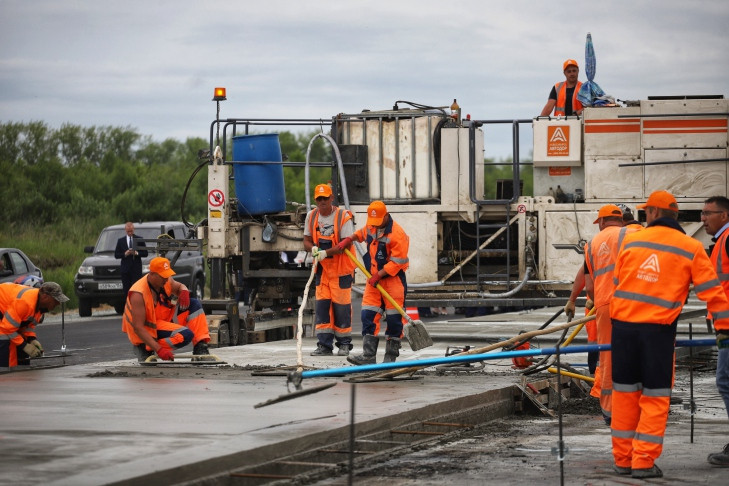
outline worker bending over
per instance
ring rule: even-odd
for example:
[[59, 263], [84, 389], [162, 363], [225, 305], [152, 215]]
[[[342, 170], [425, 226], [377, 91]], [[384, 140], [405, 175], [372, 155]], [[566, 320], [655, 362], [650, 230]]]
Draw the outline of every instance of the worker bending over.
[[6, 283], [0, 284], [0, 367], [4, 368], [30, 364], [30, 358], [36, 358], [41, 356], [44, 350], [35, 333], [35, 326], [41, 323], [45, 314], [70, 299], [64, 294], [60, 285], [54, 282], [45, 282], [38, 288], [12, 283]]

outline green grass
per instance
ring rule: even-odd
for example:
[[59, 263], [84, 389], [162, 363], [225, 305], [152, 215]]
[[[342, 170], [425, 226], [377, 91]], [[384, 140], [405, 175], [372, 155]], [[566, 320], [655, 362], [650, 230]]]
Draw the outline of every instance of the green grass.
[[[16, 224], [8, 226], [0, 235], [0, 247], [17, 248], [24, 252], [43, 273], [44, 280], [56, 282], [63, 288], [64, 292], [70, 299], [66, 304], [66, 309], [73, 309], [78, 307], [78, 300], [73, 289], [75, 275], [80, 265], [88, 254], [83, 251], [85, 246], [94, 245], [101, 230], [106, 226], [116, 222], [104, 221], [101, 217], [91, 221], [68, 221], [53, 226], [39, 227], [23, 224]], [[61, 311], [59, 306], [55, 311]]]

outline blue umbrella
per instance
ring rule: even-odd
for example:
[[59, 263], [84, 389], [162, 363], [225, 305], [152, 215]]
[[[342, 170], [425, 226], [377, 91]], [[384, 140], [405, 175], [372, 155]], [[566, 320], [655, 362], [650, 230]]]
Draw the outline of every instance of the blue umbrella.
[[588, 80], [583, 84], [578, 93], [578, 100], [585, 106], [594, 106], [600, 104], [604, 104], [604, 101], [596, 99], [605, 95], [605, 94], [598, 84], [594, 82], [594, 78], [596, 70], [596, 59], [591, 34], [587, 32], [585, 51], [585, 69]]

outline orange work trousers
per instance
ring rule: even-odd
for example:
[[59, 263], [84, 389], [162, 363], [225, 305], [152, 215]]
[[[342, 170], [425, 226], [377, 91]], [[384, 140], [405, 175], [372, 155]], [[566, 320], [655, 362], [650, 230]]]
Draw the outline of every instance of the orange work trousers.
[[[368, 284], [363, 295], [361, 316], [362, 322], [362, 335], [371, 335], [378, 336], [380, 329], [380, 318], [378, 315], [385, 313], [386, 329], [385, 333], [388, 338], [401, 338], [403, 333], [403, 319], [399, 311], [386, 299], [382, 295], [378, 289]], [[404, 279], [399, 274], [393, 277], [387, 277], [380, 280], [379, 283], [384, 289], [402, 309], [404, 305], [406, 289]]]
[[199, 300], [195, 298], [191, 298], [189, 307], [185, 311], [179, 312], [178, 306], [168, 307], [164, 305], [158, 305], [155, 310], [156, 315], [158, 320], [165, 321], [185, 327], [192, 331], [193, 335], [192, 342], [193, 346], [199, 342], [208, 342], [210, 338], [207, 320]]
[[353, 275], [334, 276], [330, 277], [328, 272], [324, 271], [321, 265], [315, 279], [316, 290], [315, 321], [316, 332], [319, 344], [329, 349], [333, 349], [334, 340], [340, 348], [351, 349], [352, 314], [351, 297], [351, 287], [354, 279]]

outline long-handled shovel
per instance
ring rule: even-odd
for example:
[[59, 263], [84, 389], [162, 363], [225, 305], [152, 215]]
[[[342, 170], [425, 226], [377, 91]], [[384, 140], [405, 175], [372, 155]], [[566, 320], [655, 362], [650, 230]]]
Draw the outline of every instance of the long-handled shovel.
[[[413, 320], [379, 283], [376, 287], [387, 301], [391, 303], [394, 307], [408, 323], [403, 329], [404, 334], [407, 339], [412, 350], [415, 351], [434, 345], [432, 339], [422, 321], [418, 320]], [[372, 276], [366, 269], [348, 249], [343, 249], [347, 255], [358, 267], [368, 279]]]

